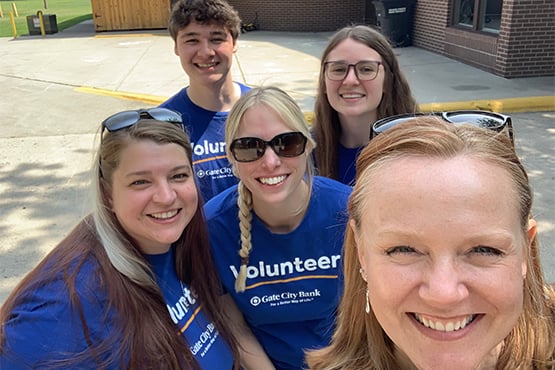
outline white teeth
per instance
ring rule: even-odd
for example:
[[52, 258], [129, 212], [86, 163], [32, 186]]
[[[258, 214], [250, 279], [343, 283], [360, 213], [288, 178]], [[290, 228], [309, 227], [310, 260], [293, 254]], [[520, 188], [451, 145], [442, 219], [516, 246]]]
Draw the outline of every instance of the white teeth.
[[445, 332], [449, 332], [456, 331], [462, 329], [468, 325], [468, 324], [474, 320], [475, 315], [469, 315], [462, 319], [457, 321], [439, 322], [441, 321], [433, 321], [424, 317], [419, 314], [415, 313], [414, 316], [416, 319], [426, 327], [439, 331]]
[[204, 64], [197, 63], [198, 66], [202, 68], [206, 68], [211, 67], [216, 65], [216, 63]]
[[178, 213], [178, 210], [175, 210], [171, 211], [160, 213], [151, 214], [151, 218], [152, 217], [156, 219], [166, 219], [170, 218], [174, 216]]
[[341, 96], [344, 98], [359, 98], [363, 96], [362, 94], [357, 94], [351, 93], [353, 94], [342, 94]]
[[264, 178], [259, 178], [259, 181], [264, 184], [269, 185], [275, 185], [282, 182], [287, 177], [285, 176], [280, 176], [276, 177]]

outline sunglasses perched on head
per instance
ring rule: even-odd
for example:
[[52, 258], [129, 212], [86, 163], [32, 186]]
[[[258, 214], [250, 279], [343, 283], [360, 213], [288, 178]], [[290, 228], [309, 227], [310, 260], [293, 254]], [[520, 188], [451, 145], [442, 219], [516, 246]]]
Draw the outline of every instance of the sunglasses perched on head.
[[473, 110], [462, 110], [456, 111], [430, 113], [414, 113], [397, 115], [381, 119], [373, 123], [370, 132], [370, 140], [379, 134], [401, 123], [419, 116], [437, 116], [442, 118], [446, 121], [455, 124], [468, 124], [483, 128], [490, 129], [501, 133], [505, 128], [514, 146], [512, 124], [510, 116], [505, 115], [493, 112]]
[[124, 111], [115, 114], [105, 119], [102, 123], [103, 128], [110, 132], [117, 131], [134, 125], [142, 119], [154, 119], [154, 120], [176, 124], [183, 128], [183, 122], [180, 114], [170, 109], [157, 107], [155, 108]]
[[271, 147], [276, 154], [281, 157], [295, 157], [301, 155], [305, 150], [307, 139], [301, 132], [288, 132], [276, 136], [269, 141], [264, 140], [256, 137], [244, 137], [233, 140], [230, 146], [230, 150], [235, 159], [239, 162], [250, 162], [255, 161], [263, 157], [268, 146]]

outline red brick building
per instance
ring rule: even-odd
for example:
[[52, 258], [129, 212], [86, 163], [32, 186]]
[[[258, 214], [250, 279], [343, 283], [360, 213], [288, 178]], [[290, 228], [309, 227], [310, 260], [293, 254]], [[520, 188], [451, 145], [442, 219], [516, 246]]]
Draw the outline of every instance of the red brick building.
[[[551, 0], [416, 0], [413, 10], [410, 5], [413, 0], [304, 0], [228, 0], [239, 12], [245, 24], [255, 22], [261, 30], [286, 31], [332, 31], [351, 23], [383, 24], [384, 18], [391, 17], [385, 22], [401, 22], [402, 27], [407, 27], [413, 45], [441, 54], [488, 71], [506, 78], [555, 75], [555, 1]], [[404, 15], [402, 9], [405, 5], [409, 13]], [[405, 19], [409, 14], [411, 19]]]

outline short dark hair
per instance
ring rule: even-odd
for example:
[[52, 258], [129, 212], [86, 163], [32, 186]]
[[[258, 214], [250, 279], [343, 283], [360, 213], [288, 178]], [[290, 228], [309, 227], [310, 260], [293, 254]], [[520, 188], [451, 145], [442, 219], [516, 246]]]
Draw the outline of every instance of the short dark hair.
[[196, 22], [202, 24], [213, 24], [222, 25], [229, 30], [234, 41], [237, 39], [241, 30], [241, 19], [237, 11], [229, 4], [223, 0], [178, 0], [174, 2], [168, 25], [168, 31], [175, 42], [178, 32], [192, 22]]

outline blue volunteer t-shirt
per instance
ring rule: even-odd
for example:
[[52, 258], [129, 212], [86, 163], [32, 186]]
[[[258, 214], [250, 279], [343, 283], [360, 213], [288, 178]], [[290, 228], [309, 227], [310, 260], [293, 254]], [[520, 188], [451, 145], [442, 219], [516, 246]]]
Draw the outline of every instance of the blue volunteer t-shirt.
[[156, 280], [162, 291], [167, 304], [168, 311], [172, 319], [186, 339], [191, 351], [203, 369], [230, 370], [233, 366], [233, 354], [215, 327], [214, 323], [208, 320], [203, 311], [202, 305], [188, 286], [180, 281], [177, 277], [174, 265], [174, 251], [173, 246], [167, 253], [156, 255], [144, 255], [156, 275]]
[[[28, 294], [22, 303], [14, 308], [4, 327], [6, 341], [3, 351], [0, 355], [0, 370], [15, 370], [37, 368], [47, 368], [53, 361], [62, 360], [72, 357], [77, 353], [86, 352], [89, 348], [84, 334], [80, 316], [71, 304], [67, 288], [61, 272], [55, 279], [39, 287]], [[99, 279], [95, 278], [98, 267], [96, 261], [89, 257], [80, 268], [77, 274], [75, 289], [80, 298], [85, 320], [87, 324], [90, 337], [95, 343], [105, 338], [109, 333], [113, 333], [115, 313], [110, 311], [106, 316], [106, 308], [108, 304], [105, 290], [100, 284]], [[98, 369], [98, 363], [92, 359], [77, 363], [78, 369]], [[69, 366], [56, 367], [60, 369], [74, 369], [76, 364]], [[120, 367], [115, 364], [106, 370], [115, 370]], [[45, 267], [46, 268], [54, 261], [49, 261]]]
[[[70, 303], [67, 287], [61, 274], [55, 280], [41, 286], [30, 293], [22, 304], [16, 306], [4, 327], [6, 339], [3, 351], [0, 355], [0, 370], [16, 370], [36, 368], [49, 368], [53, 361], [74, 357], [76, 353], [86, 352], [89, 348], [78, 313]], [[212, 370], [231, 370], [233, 362], [232, 353], [213, 325], [204, 315], [202, 307], [186, 285], [182, 286], [176, 276], [173, 264], [173, 251], [166, 254], [146, 257], [152, 263], [159, 284], [163, 290], [170, 315], [188, 342], [191, 350], [203, 369]], [[108, 336], [120, 335], [117, 330], [113, 331], [117, 317], [113, 311], [106, 313], [108, 303], [105, 287], [105, 283], [96, 278], [98, 266], [94, 259], [89, 259], [79, 268], [75, 288], [80, 298], [91, 339], [95, 344]], [[94, 370], [98, 369], [98, 363], [92, 359], [74, 364], [55, 368], [67, 370], [78, 368]], [[118, 370], [122, 368], [116, 363], [105, 370]], [[119, 338], [112, 338], [117, 342]]]
[[292, 232], [285, 234], [273, 234], [254, 213], [251, 233], [252, 245], [247, 271], [246, 292], [237, 294], [233, 288], [240, 263], [239, 251], [240, 241], [236, 186], [226, 190], [206, 204], [205, 213], [208, 223], [213, 254], [225, 289], [233, 297], [255, 335], [278, 369], [300, 369], [306, 366], [304, 362], [304, 350], [318, 348], [329, 344], [334, 328], [334, 321], [338, 304], [342, 291], [342, 281], [340, 274], [342, 246], [347, 219], [346, 214], [347, 199], [351, 191], [350, 187], [333, 180], [316, 176], [314, 180], [311, 200], [306, 214], [300, 225]]
[[338, 144], [338, 180], [343, 183], [354, 187], [356, 176], [356, 161], [360, 153], [364, 147], [352, 148], [347, 148], [340, 144]]
[[[207, 201], [217, 194], [238, 182], [237, 178], [233, 175], [231, 167], [225, 152], [225, 125], [229, 112], [216, 112], [207, 110], [193, 103], [187, 93], [187, 88], [184, 88], [159, 106], [180, 112], [186, 129], [190, 136], [193, 147], [193, 167], [199, 189], [205, 201]], [[237, 82], [241, 89], [241, 95], [245, 94], [250, 88]]]

